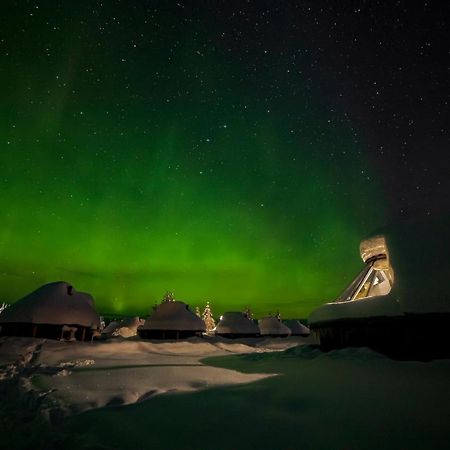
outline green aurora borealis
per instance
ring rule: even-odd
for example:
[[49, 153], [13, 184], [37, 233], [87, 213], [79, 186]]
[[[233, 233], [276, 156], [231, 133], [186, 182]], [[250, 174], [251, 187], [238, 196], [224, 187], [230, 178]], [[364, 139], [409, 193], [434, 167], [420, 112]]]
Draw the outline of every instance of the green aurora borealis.
[[175, 291], [175, 297], [200, 307], [209, 299], [215, 313], [251, 306], [257, 316], [280, 310], [284, 317], [304, 317], [316, 306], [336, 296], [361, 266], [357, 247], [361, 238], [383, 223], [383, 208], [376, 176], [364, 154], [364, 139], [343, 112], [330, 110], [325, 89], [312, 82], [302, 65], [310, 62], [299, 54], [288, 72], [284, 60], [295, 44], [281, 52], [279, 42], [264, 43], [256, 50], [223, 38], [230, 26], [217, 18], [207, 21], [208, 10], [188, 21], [185, 10], [137, 7], [125, 13], [124, 6], [70, 9], [50, 6], [15, 6], [2, 26], [7, 30], [2, 45], [0, 80], [4, 91], [1, 106], [1, 144], [0, 301], [13, 301], [48, 281], [65, 280], [94, 296], [99, 311], [146, 314], [168, 289]]

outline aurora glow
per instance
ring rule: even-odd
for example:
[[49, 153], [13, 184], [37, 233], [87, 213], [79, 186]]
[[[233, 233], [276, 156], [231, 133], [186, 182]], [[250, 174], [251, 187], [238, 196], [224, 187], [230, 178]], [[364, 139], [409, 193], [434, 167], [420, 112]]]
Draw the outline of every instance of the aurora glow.
[[299, 37], [288, 43], [292, 30], [274, 41], [263, 34], [259, 42], [246, 35], [239, 41], [234, 37], [246, 27], [225, 16], [206, 19], [210, 11], [176, 6], [126, 7], [124, 3], [71, 9], [58, 2], [12, 5], [1, 56], [1, 83], [5, 90], [1, 104], [1, 150], [0, 301], [12, 301], [47, 281], [66, 280], [95, 297], [99, 311], [145, 314], [166, 290], [173, 290], [176, 297], [196, 306], [210, 300], [215, 313], [251, 306], [257, 315], [280, 310], [284, 317], [304, 317], [314, 307], [337, 295], [359, 268], [358, 244], [361, 238], [384, 222], [384, 210], [376, 171], [364, 154], [365, 139], [343, 111], [333, 109], [327, 99], [327, 90], [309, 76], [308, 44]]

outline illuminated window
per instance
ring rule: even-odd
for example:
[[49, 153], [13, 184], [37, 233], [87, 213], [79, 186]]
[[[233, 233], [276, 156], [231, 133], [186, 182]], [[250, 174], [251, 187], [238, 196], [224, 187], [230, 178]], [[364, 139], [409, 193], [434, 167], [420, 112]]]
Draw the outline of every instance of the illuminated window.
[[387, 259], [383, 256], [372, 260], [354, 280], [344, 292], [337, 298], [336, 302], [345, 302], [358, 300], [378, 296], [387, 295], [391, 290], [393, 283], [393, 271]]

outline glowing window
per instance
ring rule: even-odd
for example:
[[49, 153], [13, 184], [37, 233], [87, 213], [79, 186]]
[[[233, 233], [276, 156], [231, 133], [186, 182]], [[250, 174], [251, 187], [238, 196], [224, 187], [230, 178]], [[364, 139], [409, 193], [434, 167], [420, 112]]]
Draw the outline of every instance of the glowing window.
[[380, 257], [370, 262], [354, 280], [342, 294], [337, 298], [336, 302], [343, 302], [354, 301], [371, 297], [387, 295], [391, 290], [393, 283], [393, 271], [385, 257]]

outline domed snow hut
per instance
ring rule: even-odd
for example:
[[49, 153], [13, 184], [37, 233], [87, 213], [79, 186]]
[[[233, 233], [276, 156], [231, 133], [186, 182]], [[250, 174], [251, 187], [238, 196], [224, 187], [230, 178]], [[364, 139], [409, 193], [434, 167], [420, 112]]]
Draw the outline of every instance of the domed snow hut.
[[56, 339], [67, 338], [74, 340], [91, 340], [92, 330], [100, 328], [100, 318], [95, 309], [93, 299], [89, 294], [78, 292], [68, 282], [53, 282], [44, 285], [7, 308], [0, 316], [0, 336], [21, 336]]
[[230, 338], [249, 337], [260, 336], [260, 328], [242, 312], [227, 312], [222, 315], [218, 324], [215, 330], [215, 334], [221, 336]]
[[291, 335], [294, 336], [301, 336], [305, 337], [310, 335], [310, 331], [309, 328], [302, 324], [300, 321], [296, 320], [288, 320], [284, 321], [284, 323], [291, 331]]
[[261, 336], [282, 337], [286, 337], [291, 334], [291, 330], [284, 324], [281, 321], [278, 317], [266, 317], [258, 321]]
[[204, 321], [189, 309], [188, 305], [183, 302], [182, 301], [166, 301], [157, 306], [152, 313], [146, 320], [143, 326], [139, 327], [137, 331], [140, 337], [146, 339], [182, 339], [194, 336], [201, 335], [206, 329]]

